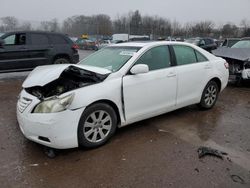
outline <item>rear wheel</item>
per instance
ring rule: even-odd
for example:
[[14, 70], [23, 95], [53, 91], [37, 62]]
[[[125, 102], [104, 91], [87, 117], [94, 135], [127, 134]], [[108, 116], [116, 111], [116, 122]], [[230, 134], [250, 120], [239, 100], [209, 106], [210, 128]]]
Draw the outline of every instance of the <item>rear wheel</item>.
[[55, 60], [53, 64], [69, 64], [70, 63], [68, 59], [64, 58], [59, 58]]
[[117, 125], [117, 117], [115, 112], [113, 108], [107, 104], [103, 103], [96, 103], [86, 109], [83, 113], [79, 122], [78, 129], [78, 139], [79, 145], [84, 147], [91, 148], [97, 147], [106, 143], [109, 139], [114, 133], [116, 129]]
[[214, 81], [210, 81], [206, 86], [204, 90], [203, 91], [200, 103], [199, 102], [199, 106], [203, 109], [211, 109], [215, 104], [217, 100], [219, 92], [219, 88], [216, 82]]

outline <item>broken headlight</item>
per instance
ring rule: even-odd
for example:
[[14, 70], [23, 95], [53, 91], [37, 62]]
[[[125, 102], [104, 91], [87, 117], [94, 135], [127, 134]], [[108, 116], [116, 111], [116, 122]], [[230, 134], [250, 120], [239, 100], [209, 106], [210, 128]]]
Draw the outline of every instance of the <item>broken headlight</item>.
[[71, 94], [63, 97], [53, 97], [45, 100], [38, 104], [35, 108], [33, 112], [34, 113], [51, 113], [60, 112], [66, 110], [68, 107], [72, 102], [74, 97], [74, 93]]

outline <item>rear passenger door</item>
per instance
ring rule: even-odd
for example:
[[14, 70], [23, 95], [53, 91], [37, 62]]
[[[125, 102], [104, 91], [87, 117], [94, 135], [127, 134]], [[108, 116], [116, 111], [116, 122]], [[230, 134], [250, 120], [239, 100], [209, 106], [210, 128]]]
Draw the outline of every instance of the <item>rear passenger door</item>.
[[201, 95], [202, 92], [206, 84], [209, 75], [209, 71], [211, 71], [212, 67], [211, 62], [209, 62], [205, 56], [204, 56], [199, 52], [191, 47], [183, 45], [172, 45], [176, 57], [176, 61], [177, 65], [176, 67], [178, 87], [177, 90], [177, 106], [180, 107], [186, 106], [191, 104], [198, 103], [200, 99]]
[[28, 50], [30, 54], [30, 58], [29, 65], [27, 65], [31, 68], [41, 65], [49, 64], [49, 49], [50, 51], [49, 39], [46, 33], [30, 33], [29, 36], [29, 40], [30, 44]]

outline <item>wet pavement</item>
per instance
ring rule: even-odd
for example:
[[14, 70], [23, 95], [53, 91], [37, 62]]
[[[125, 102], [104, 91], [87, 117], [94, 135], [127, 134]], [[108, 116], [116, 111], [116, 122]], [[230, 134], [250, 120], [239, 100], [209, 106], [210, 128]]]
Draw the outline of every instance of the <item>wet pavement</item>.
[[[15, 108], [18, 94], [21, 89], [21, 84], [25, 77], [25, 73], [15, 73], [22, 75], [15, 76], [14, 72], [12, 76], [0, 77], [0, 177], [0, 187], [18, 187], [22, 188], [33, 187], [62, 188], [67, 187], [198, 187], [250, 187], [250, 86], [237, 87], [229, 86], [222, 92], [215, 107], [208, 111], [200, 111], [195, 105], [184, 108], [119, 129], [111, 140], [105, 145], [99, 148], [90, 150], [78, 149], [65, 150], [59, 151], [56, 158], [50, 159], [43, 154], [43, 147], [24, 138], [19, 129], [16, 119]], [[199, 159], [197, 149], [201, 146], [208, 146], [228, 153], [223, 160], [210, 156]], [[87, 54], [82, 52], [83, 56]]]

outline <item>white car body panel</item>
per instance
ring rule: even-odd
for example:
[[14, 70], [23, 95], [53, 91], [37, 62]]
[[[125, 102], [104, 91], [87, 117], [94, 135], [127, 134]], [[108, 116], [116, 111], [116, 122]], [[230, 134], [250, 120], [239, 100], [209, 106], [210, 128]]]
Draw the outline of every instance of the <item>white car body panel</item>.
[[208, 82], [208, 76], [212, 67], [211, 63], [209, 62], [200, 62], [202, 63], [197, 63], [186, 65], [177, 66], [176, 68], [178, 73], [178, 76], [177, 80], [178, 84], [177, 97], [177, 102], [176, 102], [179, 107], [197, 103], [200, 101], [200, 95]]
[[152, 116], [160, 113], [174, 107], [175, 106], [177, 85], [175, 67], [169, 67], [171, 68], [162, 69], [148, 72], [148, 73], [137, 75], [128, 75], [124, 76], [123, 81], [124, 101], [126, 120], [127, 123], [135, 122]]
[[[38, 98], [26, 92], [25, 89], [21, 92], [17, 107], [17, 116], [20, 128], [25, 136], [31, 140], [50, 147], [62, 149], [77, 147], [78, 145], [77, 131], [80, 118], [86, 107], [98, 101], [105, 101], [114, 104], [117, 108], [120, 122], [118, 126], [120, 127], [145, 119], [171, 111], [184, 106], [199, 103], [204, 88], [211, 79], [216, 78], [221, 81], [221, 91], [226, 87], [228, 80], [228, 71], [225, 67], [225, 60], [218, 58], [196, 46], [191, 44], [176, 42], [154, 42], [150, 43], [127, 43], [112, 45], [110, 46], [127, 46], [142, 47], [139, 51], [133, 55], [127, 63], [116, 72], [112, 73], [106, 69], [89, 66], [77, 65], [52, 65], [39, 67], [32, 71], [23, 84], [23, 88], [27, 88], [35, 86], [43, 86], [58, 78], [63, 71], [69, 66], [74, 66], [101, 74], [109, 74], [109, 76], [102, 82], [72, 90], [62, 94], [62, 97], [74, 92], [74, 97], [73, 101], [67, 110], [57, 113], [42, 114], [40, 113], [35, 114], [31, 112], [40, 101]], [[159, 45], [174, 45], [174, 44], [190, 46], [205, 55], [209, 61], [180, 66], [174, 66], [167, 68], [151, 71], [147, 73], [136, 75], [127, 74], [138, 58], [148, 50]], [[23, 99], [27, 99], [31, 100], [27, 107], [20, 109]], [[38, 136], [48, 137], [51, 141], [50, 143], [38, 139]]]
[[38, 86], [43, 86], [52, 81], [58, 78], [60, 75], [67, 67], [72, 66], [78, 67], [89, 71], [96, 72], [100, 74], [107, 74], [111, 72], [109, 70], [96, 67], [80, 65], [64, 64], [59, 64], [57, 65], [50, 65], [40, 66], [34, 69], [29, 75], [24, 82], [22, 86], [24, 88], [30, 87], [35, 85]]

